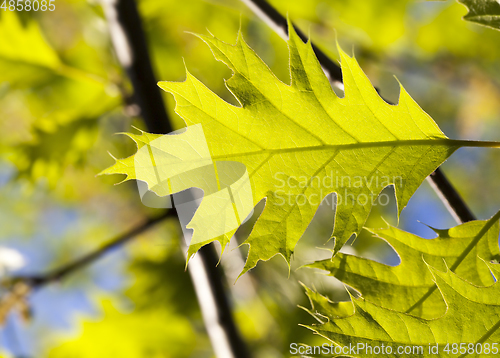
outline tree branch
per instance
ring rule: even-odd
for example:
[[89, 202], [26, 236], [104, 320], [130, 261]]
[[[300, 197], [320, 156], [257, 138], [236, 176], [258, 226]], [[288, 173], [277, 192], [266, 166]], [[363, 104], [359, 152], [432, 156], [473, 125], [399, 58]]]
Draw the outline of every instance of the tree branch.
[[33, 289], [36, 289], [50, 283], [61, 280], [75, 272], [80, 270], [91, 264], [115, 249], [122, 246], [138, 235], [146, 231], [158, 223], [170, 217], [176, 217], [176, 213], [172, 210], [165, 210], [164, 213], [157, 217], [149, 219], [140, 225], [110, 240], [99, 248], [92, 252], [76, 260], [61, 267], [48, 272], [48, 273], [41, 276], [24, 277], [24, 280], [30, 282]]
[[[149, 132], [162, 134], [166, 134], [172, 131], [152, 68], [140, 17], [134, 0], [104, 0], [104, 8], [116, 54], [121, 64], [125, 69], [131, 81], [140, 111]], [[222, 267], [218, 266], [218, 256], [213, 244], [209, 244], [200, 249], [196, 256], [192, 258], [188, 266], [212, 346], [218, 358], [248, 358], [250, 354], [235, 324], [227, 295], [224, 288]]]
[[[439, 196], [443, 203], [450, 213], [459, 224], [477, 219], [456, 190], [446, 177], [440, 168], [437, 168], [427, 179], [431, 186]], [[277, 10], [264, 0], [240, 0], [245, 4], [260, 18], [265, 22], [279, 35], [286, 40], [288, 39], [288, 27], [287, 20]], [[341, 68], [311, 42], [314, 51], [325, 73], [333, 85], [342, 90], [344, 89]], [[295, 27], [297, 34], [305, 43], [308, 39], [299, 29]], [[391, 102], [384, 99], [387, 103]]]
[[110, 251], [123, 245], [138, 235], [167, 218], [177, 216], [173, 210], [170, 210], [157, 217], [149, 219], [142, 224], [110, 240], [99, 248], [80, 258], [59, 268], [57, 268], [45, 274], [13, 277], [8, 281], [12, 282], [9, 292], [4, 295], [0, 301], [0, 324], [5, 321], [8, 313], [15, 307], [23, 307], [27, 296], [33, 291], [51, 283], [58, 281], [86, 267], [110, 252]]
[[458, 223], [462, 223], [476, 220], [476, 218], [460, 195], [449, 181], [440, 168], [437, 168], [427, 179], [431, 186], [448, 209], [451, 214]]

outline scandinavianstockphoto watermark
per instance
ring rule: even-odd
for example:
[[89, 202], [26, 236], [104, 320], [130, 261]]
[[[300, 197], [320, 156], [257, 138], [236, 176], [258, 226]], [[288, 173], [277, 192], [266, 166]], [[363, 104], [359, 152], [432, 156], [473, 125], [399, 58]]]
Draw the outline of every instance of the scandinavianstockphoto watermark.
[[[390, 198], [388, 194], [384, 193], [378, 194], [379, 190], [375, 190], [375, 193], [367, 193], [360, 190], [365, 187], [381, 189], [392, 184], [396, 188], [403, 188], [403, 178], [400, 176], [379, 176], [375, 175], [367, 176], [352, 176], [342, 175], [337, 171], [331, 171], [327, 176], [311, 176], [313, 177], [301, 176], [297, 177], [288, 175], [282, 172], [275, 173], [274, 178], [276, 182], [274, 194], [276, 199], [277, 205], [295, 205], [302, 206], [307, 204], [312, 205], [318, 205], [326, 195], [332, 192], [336, 192], [336, 200], [332, 197], [326, 197], [325, 204], [330, 206], [330, 199], [332, 209], [336, 205], [355, 205], [353, 204], [365, 205], [369, 203], [373, 206], [378, 205], [385, 206], [389, 204]], [[317, 189], [311, 192], [306, 190], [310, 188]], [[302, 188], [302, 193], [297, 193], [297, 188], [300, 192]]]

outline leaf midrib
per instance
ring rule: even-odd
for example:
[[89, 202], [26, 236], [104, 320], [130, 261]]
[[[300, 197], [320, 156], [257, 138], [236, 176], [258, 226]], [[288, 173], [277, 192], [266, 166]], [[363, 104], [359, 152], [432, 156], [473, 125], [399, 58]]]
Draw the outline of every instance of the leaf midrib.
[[500, 144], [495, 142], [468, 141], [462, 140], [456, 140], [445, 138], [428, 138], [430, 139], [406, 140], [380, 141], [378, 142], [366, 142], [342, 144], [330, 144], [289, 148], [269, 149], [265, 149], [247, 152], [243, 152], [223, 155], [212, 156], [212, 159], [217, 160], [229, 158], [249, 156], [263, 154], [278, 154], [310, 151], [333, 150], [349, 150], [365, 148], [390, 147], [409, 146], [443, 145], [446, 145], [450, 147], [492, 147], [499, 146]]

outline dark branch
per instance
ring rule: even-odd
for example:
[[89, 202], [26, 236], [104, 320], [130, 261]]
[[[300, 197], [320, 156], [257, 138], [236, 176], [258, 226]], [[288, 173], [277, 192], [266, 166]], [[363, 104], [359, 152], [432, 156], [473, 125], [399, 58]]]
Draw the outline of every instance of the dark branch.
[[[153, 72], [140, 17], [134, 0], [105, 0], [105, 11], [112, 39], [118, 58], [131, 80], [138, 105], [149, 132], [164, 134], [171, 132], [172, 130], [159, 90], [156, 79]], [[206, 326], [214, 350], [224, 352], [220, 357], [248, 358], [250, 354], [240, 335], [234, 320], [228, 298], [224, 288], [222, 267], [216, 265], [219, 260], [213, 244], [208, 244], [201, 249], [188, 267], [190, 271], [194, 287], [199, 297], [204, 300], [204, 304], [200, 304], [205, 320], [212, 319]], [[194, 260], [201, 260], [200, 265], [196, 266], [202, 273], [193, 274], [192, 264]], [[214, 307], [208, 307], [205, 302], [212, 302]], [[209, 295], [212, 297], [202, 297], [202, 295]], [[216, 312], [215, 318], [212, 313]]]
[[[288, 27], [287, 20], [274, 8], [264, 0], [241, 0], [264, 21], [279, 35], [284, 39], [288, 39]], [[337, 87], [343, 89], [342, 75], [340, 67], [323, 52], [313, 43], [311, 43], [315, 53], [325, 73], [331, 82]], [[305, 42], [309, 40], [306, 35], [295, 26], [296, 31], [299, 37]]]
[[[448, 210], [458, 223], [468, 222], [476, 219], [473, 213], [472, 213], [463, 199], [446, 177], [440, 168], [437, 168], [427, 179], [442, 201]], [[258, 16], [283, 38], [288, 40], [288, 28], [287, 21], [280, 13], [264, 0], [241, 0]], [[341, 68], [320, 50], [311, 42], [315, 53], [323, 69], [333, 85], [343, 90], [343, 84]], [[307, 37], [298, 29], [296, 28], [297, 33], [303, 41], [308, 41]], [[387, 103], [391, 102], [384, 99]]]
[[476, 218], [467, 205], [453, 186], [449, 181], [442, 171], [439, 168], [431, 174], [428, 178], [430, 184], [458, 223], [462, 223], [476, 220]]
[[141, 21], [135, 2], [132, 0], [104, 0], [104, 6], [110, 32], [116, 55], [120, 63], [127, 73], [133, 87], [133, 97], [140, 110], [140, 115], [144, 120], [149, 132], [161, 134], [165, 134], [171, 132], [172, 130], [157, 82], [155, 78]]

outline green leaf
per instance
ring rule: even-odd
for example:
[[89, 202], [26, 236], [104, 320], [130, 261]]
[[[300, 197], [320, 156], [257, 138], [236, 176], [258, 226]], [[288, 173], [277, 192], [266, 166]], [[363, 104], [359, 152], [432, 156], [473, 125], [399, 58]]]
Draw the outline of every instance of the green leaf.
[[201, 343], [199, 338], [188, 320], [182, 315], [175, 314], [163, 308], [155, 310], [124, 312], [118, 310], [110, 299], [102, 299], [102, 316], [97, 319], [81, 319], [78, 333], [66, 338], [65, 342], [59, 343], [57, 347], [51, 349], [47, 356], [51, 358], [64, 358], [68, 357], [79, 358], [93, 357], [98, 358], [106, 358], [112, 356], [118, 356], [123, 358], [162, 357], [168, 358], [179, 357], [191, 357], [195, 353], [197, 345]]
[[[500, 338], [500, 303], [498, 299], [500, 292], [500, 285], [496, 283], [486, 287], [475, 286], [464, 280], [450, 270], [443, 272], [428, 266], [435, 282], [446, 303], [446, 313], [437, 319], [425, 319], [381, 307], [363, 298], [353, 298], [351, 302], [344, 302], [339, 305], [351, 305], [351, 315], [338, 317], [338, 304], [333, 304], [326, 297], [306, 288], [312, 307], [309, 311], [321, 324], [306, 327], [337, 344], [343, 346], [362, 344], [373, 347], [391, 347], [392, 353], [386, 349], [383, 357], [418, 357], [427, 356], [446, 357], [451, 356], [456, 357], [461, 354], [447, 354], [444, 350], [448, 342], [451, 351], [453, 343], [477, 344], [482, 342], [483, 348], [488, 344], [497, 342]], [[423, 346], [423, 352], [419, 354], [397, 354], [397, 348], [407, 346]], [[377, 357], [382, 355], [370, 354], [367, 350], [355, 352], [354, 356], [367, 357]], [[439, 344], [439, 354], [429, 354], [429, 345]], [[499, 272], [498, 265], [491, 265], [492, 270]], [[482, 356], [473, 353], [469, 356]]]
[[57, 68], [61, 63], [57, 54], [47, 42], [44, 38], [38, 24], [34, 21], [29, 21], [25, 28], [18, 17], [15, 13], [7, 12], [1, 16], [3, 17], [0, 23], [0, 33], [3, 39], [0, 51], [0, 55], [2, 59], [26, 63], [43, 67], [52, 68]]
[[[229, 45], [211, 36], [200, 36], [210, 47], [217, 59], [225, 63], [234, 73], [225, 84], [239, 101], [240, 106], [234, 106], [222, 100], [188, 72], [186, 82], [159, 82], [160, 87], [174, 95], [176, 102], [176, 112], [186, 121], [188, 134], [192, 125], [202, 125], [210, 156], [216, 166], [226, 162], [237, 162], [245, 165], [250, 181], [254, 205], [266, 197], [266, 206], [245, 243], [250, 246], [243, 273], [255, 266], [259, 260], [268, 260], [279, 253], [289, 262], [295, 246], [312, 219], [321, 201], [330, 193], [337, 193], [335, 224], [332, 236], [335, 240], [334, 252], [338, 251], [350, 237], [361, 230], [371, 209], [373, 202], [384, 187], [395, 184], [399, 214], [422, 181], [460, 146], [476, 144], [448, 139], [433, 121], [401, 87], [399, 105], [388, 105], [378, 94], [355, 60], [339, 49], [345, 87], [345, 98], [339, 98], [332, 89], [314, 53], [310, 43], [304, 44], [292, 28], [288, 44], [290, 56], [291, 86], [279, 81], [267, 66], [245, 42], [239, 33], [236, 45]], [[129, 179], [150, 180], [159, 172], [166, 170], [142, 151], [143, 161], [133, 157], [121, 160], [102, 173], [108, 174], [119, 173], [127, 174]], [[161, 141], [172, 141], [171, 135], [158, 138], [154, 146], [150, 143], [156, 161], [175, 156], [185, 155], [182, 148], [177, 149]], [[195, 229], [193, 239], [197, 245], [190, 247], [188, 257], [200, 246], [213, 240], [194, 239], [204, 231]], [[155, 186], [158, 182], [153, 179], [148, 187], [159, 195], [165, 195], [170, 192], [168, 187]], [[217, 239], [224, 247], [235, 230], [231, 230]], [[137, 163], [143, 174], [141, 178], [137, 177]], [[139, 145], [141, 139], [133, 137]], [[217, 212], [213, 210], [212, 216], [217, 217]], [[482, 143], [485, 147], [496, 145]], [[222, 206], [225, 211], [230, 203]]]
[[446, 306], [440, 294], [435, 289], [433, 277], [426, 268], [426, 264], [440, 268], [448, 267], [462, 278], [476, 285], [491, 285], [494, 279], [486, 262], [496, 261], [500, 260], [500, 250], [498, 242], [500, 212], [487, 221], [472, 221], [447, 230], [432, 229], [439, 235], [435, 238], [428, 240], [391, 226], [386, 229], [369, 230], [394, 248], [401, 261], [398, 266], [390, 266], [364, 258], [342, 253], [338, 253], [335, 259], [318, 261], [305, 266], [329, 271], [331, 275], [360, 292], [364, 298], [381, 306], [402, 312], [406, 312], [426, 318], [436, 317], [444, 313]]
[[500, 30], [500, 3], [496, 0], [458, 0], [467, 7], [469, 11], [464, 17], [464, 19], [473, 22], [498, 30]]
[[14, 87], [31, 87], [38, 84], [47, 82], [52, 76], [58, 75], [75, 80], [88, 82], [102, 86], [106, 84], [107, 80], [96, 75], [65, 64], [61, 60], [58, 54], [45, 38], [43, 33], [40, 27], [36, 21], [30, 19], [24, 27], [16, 13], [9, 11], [2, 13], [0, 24], [0, 37], [2, 40], [2, 46], [0, 46], [0, 83], [7, 82]]
[[47, 42], [43, 36], [38, 24], [34, 21], [29, 21], [25, 28], [17, 15], [13, 12], [8, 11], [3, 13], [0, 23], [0, 38], [2, 38], [2, 46], [0, 46], [0, 84], [4, 81], [17, 84], [30, 84], [38, 80], [44, 79], [52, 73], [60, 68], [62, 64], [57, 54]]

